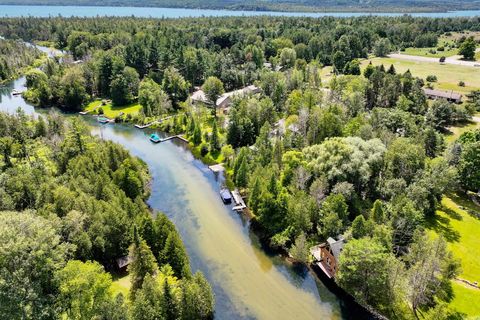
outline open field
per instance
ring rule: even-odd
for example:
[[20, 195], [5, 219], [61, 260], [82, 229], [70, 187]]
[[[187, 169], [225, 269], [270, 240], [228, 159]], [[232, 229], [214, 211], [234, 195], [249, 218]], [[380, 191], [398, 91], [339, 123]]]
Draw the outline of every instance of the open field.
[[445, 138], [446, 142], [450, 143], [454, 141], [459, 138], [460, 135], [465, 132], [471, 130], [480, 129], [480, 114], [476, 114], [471, 122], [461, 125], [457, 125], [453, 127], [448, 128], [451, 134], [447, 134]]
[[125, 298], [127, 298], [129, 290], [131, 285], [130, 278], [128, 275], [121, 277], [116, 275], [112, 275], [113, 279], [113, 280], [111, 288], [115, 296], [116, 295], [122, 293]]
[[457, 282], [452, 282], [454, 297], [450, 304], [451, 307], [464, 313], [469, 317], [466, 319], [478, 320], [480, 316], [480, 307], [478, 303], [471, 303], [474, 301], [480, 301], [480, 290], [473, 288], [461, 283]]
[[[424, 79], [429, 75], [436, 75], [438, 79], [438, 82], [433, 84], [435, 88], [443, 90], [452, 90], [461, 93], [467, 93], [473, 90], [480, 89], [480, 68], [462, 66], [458, 65], [445, 64], [405, 60], [394, 58], [380, 58], [367, 59], [362, 61], [362, 68], [365, 68], [371, 60], [373, 65], [379, 65], [384, 64], [387, 69], [392, 63], [398, 72], [402, 73], [408, 70], [410, 70], [413, 75]], [[464, 87], [457, 86], [460, 81], [466, 82]]]
[[[443, 236], [448, 242], [449, 247], [457, 258], [461, 260], [462, 269], [459, 278], [465, 279], [472, 282], [476, 281], [480, 282], [480, 239], [477, 234], [480, 229], [480, 219], [469, 212], [480, 212], [480, 208], [471, 201], [462, 195], [450, 194], [442, 199], [442, 206], [437, 211], [435, 217], [431, 218], [426, 221], [426, 227], [433, 234], [438, 234]], [[458, 311], [465, 313], [469, 316], [480, 316], [480, 304], [473, 304], [472, 301], [476, 301], [480, 296], [480, 289], [471, 288], [457, 282], [452, 282], [454, 298], [451, 302], [451, 306], [455, 307]]]
[[446, 57], [450, 57], [458, 54], [458, 49], [456, 48], [445, 49], [444, 51], [437, 51], [437, 48], [406, 48], [405, 50], [401, 52], [402, 54], [420, 56], [439, 58], [443, 56]]
[[84, 110], [86, 111], [90, 111], [93, 113], [97, 113], [99, 108], [102, 108], [105, 116], [112, 119], [116, 117], [122, 113], [122, 111], [124, 115], [132, 114], [130, 115], [136, 115], [141, 109], [141, 105], [137, 103], [133, 103], [125, 106], [113, 106], [111, 102], [106, 103], [108, 104], [102, 105], [102, 100], [95, 100], [87, 105]]

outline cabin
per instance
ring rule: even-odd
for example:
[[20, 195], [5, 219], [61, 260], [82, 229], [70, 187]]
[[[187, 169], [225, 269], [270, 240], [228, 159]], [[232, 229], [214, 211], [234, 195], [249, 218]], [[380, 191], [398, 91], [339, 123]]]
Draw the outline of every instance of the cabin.
[[328, 278], [334, 278], [338, 270], [338, 263], [340, 255], [345, 243], [344, 237], [339, 237], [337, 241], [333, 237], [329, 237], [326, 242], [311, 248], [310, 251], [314, 258], [314, 262], [320, 269]]
[[121, 257], [117, 259], [116, 258], [117, 267], [120, 272], [126, 272], [127, 270], [128, 265], [132, 262], [132, 260], [130, 256], [123, 256], [125, 257]]
[[[253, 85], [251, 85], [244, 88], [225, 93], [218, 98], [216, 102], [216, 107], [221, 110], [225, 114], [227, 114], [230, 106], [235, 96], [242, 97], [249, 94], [255, 94], [260, 92], [259, 88]], [[192, 103], [196, 103], [211, 104], [211, 103], [206, 96], [205, 92], [199, 88], [190, 96]]]
[[455, 93], [452, 91], [445, 91], [437, 90], [433, 89], [423, 88], [423, 90], [427, 98], [435, 100], [438, 99], [445, 99], [450, 102], [458, 104], [462, 102], [462, 96], [461, 94]]

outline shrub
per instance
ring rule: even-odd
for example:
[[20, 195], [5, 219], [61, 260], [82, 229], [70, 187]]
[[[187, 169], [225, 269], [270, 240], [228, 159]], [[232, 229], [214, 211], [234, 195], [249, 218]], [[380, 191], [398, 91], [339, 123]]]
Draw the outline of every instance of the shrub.
[[442, 45], [441, 47], [439, 47], [438, 46], [437, 51], [443, 51], [441, 52], [445, 51], [445, 49]]
[[437, 77], [434, 75], [428, 75], [426, 78], [427, 82], [437, 82]]
[[459, 81], [458, 86], [463, 87], [465, 87], [465, 82], [463, 81]]
[[101, 106], [98, 110], [98, 114], [99, 114], [103, 115], [104, 113], [104, 111], [102, 107]]
[[200, 153], [202, 157], [204, 157], [208, 154], [209, 150], [209, 148], [207, 144], [205, 143], [203, 143], [200, 148]]

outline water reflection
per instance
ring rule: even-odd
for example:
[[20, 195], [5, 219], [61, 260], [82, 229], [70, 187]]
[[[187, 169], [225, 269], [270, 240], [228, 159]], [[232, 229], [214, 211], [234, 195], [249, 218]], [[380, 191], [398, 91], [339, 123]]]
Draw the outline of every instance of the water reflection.
[[[137, 130], [130, 126], [109, 124], [101, 125], [92, 118], [87, 116], [92, 133], [121, 144], [134, 155], [140, 157], [148, 164], [153, 180], [151, 186], [151, 196], [147, 203], [154, 209], [165, 212], [178, 228], [186, 247], [194, 271], [201, 270], [212, 284], [216, 297], [216, 318], [221, 319], [339, 319], [343, 317], [339, 301], [323, 284], [317, 281], [305, 268], [291, 265], [278, 256], [265, 250], [250, 229], [248, 221], [242, 216], [231, 210], [231, 206], [225, 206], [219, 196], [219, 190], [224, 181], [223, 175], [215, 175], [202, 163], [194, 158], [182, 143], [171, 141], [159, 144], [152, 144], [148, 139], [149, 132]], [[5, 87], [1, 92], [0, 109], [12, 111], [19, 106], [29, 114], [36, 111], [21, 98], [14, 98], [9, 94], [9, 90], [20, 89], [25, 79], [20, 79]]]

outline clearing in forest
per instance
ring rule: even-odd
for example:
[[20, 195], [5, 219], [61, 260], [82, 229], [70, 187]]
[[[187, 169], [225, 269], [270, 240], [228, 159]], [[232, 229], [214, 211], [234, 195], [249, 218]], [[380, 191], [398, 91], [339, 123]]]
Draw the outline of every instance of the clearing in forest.
[[[473, 282], [480, 282], [480, 238], [477, 236], [480, 229], [480, 207], [462, 195], [456, 194], [450, 194], [445, 196], [441, 203], [441, 207], [436, 211], [436, 216], [426, 221], [426, 227], [434, 234], [442, 235], [447, 241], [449, 247], [453, 253], [461, 262], [461, 272], [458, 277]], [[452, 281], [453, 295], [453, 299], [450, 303], [451, 306], [461, 312], [473, 317], [480, 315], [480, 304], [470, 303], [474, 301], [480, 301], [480, 290], [457, 281]]]

